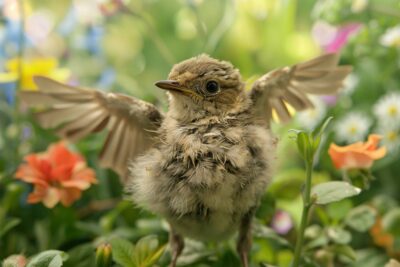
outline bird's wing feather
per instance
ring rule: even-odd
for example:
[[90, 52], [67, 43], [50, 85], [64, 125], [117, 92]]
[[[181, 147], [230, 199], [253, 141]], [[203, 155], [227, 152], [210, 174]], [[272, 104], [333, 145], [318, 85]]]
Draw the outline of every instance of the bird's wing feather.
[[41, 106], [45, 109], [35, 114], [40, 125], [45, 128], [56, 128], [56, 134], [74, 142], [90, 134], [107, 128], [109, 132], [100, 154], [100, 166], [113, 168], [124, 179], [128, 165], [128, 161], [152, 146], [157, 130], [163, 119], [163, 114], [153, 105], [129, 96], [115, 93], [107, 93], [96, 90], [71, 86], [37, 75], [34, 80], [39, 89], [35, 91], [24, 91], [20, 92], [21, 99], [29, 106]]
[[338, 66], [339, 56], [340, 55], [333, 53], [320, 56], [309, 61], [297, 64], [290, 67], [286, 67], [269, 72], [256, 81], [253, 85], [250, 94], [256, 114], [261, 117], [270, 120], [272, 116], [273, 111], [275, 111], [280, 121], [286, 122], [291, 119], [291, 115], [286, 104], [290, 104], [295, 109], [299, 111], [314, 107], [307, 94], [323, 95], [334, 94], [343, 86], [343, 81], [352, 70], [352, 66]]

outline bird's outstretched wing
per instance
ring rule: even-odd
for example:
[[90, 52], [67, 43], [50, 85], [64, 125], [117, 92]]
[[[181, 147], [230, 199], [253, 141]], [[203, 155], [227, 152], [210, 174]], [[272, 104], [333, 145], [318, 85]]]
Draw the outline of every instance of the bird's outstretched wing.
[[334, 94], [342, 87], [343, 81], [352, 70], [352, 66], [338, 66], [339, 55], [334, 53], [323, 55], [306, 62], [301, 63], [288, 67], [277, 69], [266, 74], [254, 82], [250, 94], [256, 114], [261, 117], [270, 120], [274, 110], [280, 121], [285, 122], [289, 121], [291, 117], [287, 104], [291, 105], [295, 109], [299, 111], [309, 108], [313, 108], [313, 104], [308, 97], [307, 94], [325, 95]]
[[163, 119], [163, 114], [153, 105], [135, 98], [120, 94], [103, 92], [96, 90], [71, 86], [37, 75], [34, 79], [39, 89], [35, 91], [24, 91], [20, 92], [21, 99], [29, 106], [41, 106], [45, 109], [35, 114], [40, 125], [45, 128], [55, 128], [58, 135], [74, 142], [90, 134], [107, 128], [109, 132], [100, 154], [100, 166], [113, 168], [124, 180], [127, 171], [128, 161], [152, 146], [156, 132]]

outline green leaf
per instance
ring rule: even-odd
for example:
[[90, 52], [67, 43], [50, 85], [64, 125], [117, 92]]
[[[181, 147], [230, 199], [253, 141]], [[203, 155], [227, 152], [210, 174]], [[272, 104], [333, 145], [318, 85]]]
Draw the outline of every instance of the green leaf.
[[58, 255], [54, 257], [51, 261], [48, 266], [51, 267], [61, 267], [63, 265], [63, 261], [61, 256], [59, 255]]
[[394, 209], [385, 214], [382, 219], [382, 225], [384, 230], [396, 236], [400, 236], [400, 208], [395, 208], [397, 209]]
[[5, 222], [4, 225], [1, 225], [0, 234], [0, 238], [6, 234], [9, 231], [13, 228], [20, 224], [21, 220], [18, 218], [12, 218]]
[[110, 241], [112, 248], [112, 256], [114, 261], [121, 265], [125, 267], [136, 267], [133, 256], [135, 248], [133, 244], [126, 240], [125, 239], [115, 238]]
[[357, 261], [350, 265], [348, 266], [353, 267], [370, 267], [385, 266], [385, 265], [387, 261], [387, 255], [379, 250], [374, 248], [367, 248], [369, 249], [358, 250], [357, 253]]
[[305, 132], [299, 132], [297, 136], [297, 143], [298, 149], [302, 157], [307, 161], [309, 161], [311, 158], [312, 157], [311, 152], [311, 146], [309, 137], [307, 133]]
[[336, 254], [334, 255], [341, 255], [345, 256], [351, 260], [354, 261], [356, 261], [357, 257], [356, 253], [353, 249], [353, 248], [347, 245], [335, 245], [332, 247], [332, 251]]
[[331, 203], [326, 207], [326, 211], [330, 218], [334, 220], [339, 221], [346, 217], [351, 209], [352, 209], [352, 203], [350, 200], [346, 199], [340, 201]]
[[369, 230], [374, 224], [375, 223], [376, 213], [375, 209], [372, 208], [366, 205], [361, 205], [351, 210], [348, 214], [345, 219], [345, 224], [347, 225], [354, 230], [360, 232], [365, 232]]
[[324, 234], [321, 234], [321, 235], [311, 240], [304, 246], [307, 250], [316, 249], [314, 248], [322, 247], [326, 246], [329, 242], [329, 241], [328, 237]]
[[328, 117], [321, 126], [318, 127], [312, 131], [312, 136], [314, 140], [317, 138], [321, 139], [320, 138], [325, 131], [327, 127], [333, 118], [334, 117]]
[[311, 192], [312, 198], [314, 198], [316, 204], [325, 204], [338, 201], [352, 196], [357, 195], [361, 192], [361, 189], [357, 188], [346, 182], [338, 181], [331, 181], [333, 182], [328, 182], [317, 185], [312, 188]]
[[372, 205], [377, 209], [379, 214], [384, 214], [393, 209], [397, 206], [397, 203], [395, 199], [387, 195], [379, 195], [375, 197], [374, 197], [372, 201]]
[[291, 244], [284, 238], [280, 236], [272, 229], [259, 223], [253, 225], [253, 229], [254, 237], [259, 238], [267, 239], [267, 240], [275, 242], [278, 245], [284, 247], [291, 247]]
[[70, 250], [67, 251], [69, 258], [64, 264], [63, 267], [81, 267], [94, 266], [95, 262], [95, 250], [94, 246], [90, 243], [88, 244], [84, 244], [76, 246]]
[[341, 245], [347, 244], [351, 241], [352, 237], [350, 232], [342, 228], [338, 227], [329, 227], [327, 230], [327, 234], [330, 239], [335, 243], [338, 244], [343, 244]]
[[60, 267], [63, 265], [63, 261], [66, 261], [68, 258], [68, 254], [62, 251], [56, 250], [49, 250], [42, 252], [32, 258], [32, 260], [28, 263], [26, 267]]
[[319, 135], [313, 139], [312, 146], [312, 148], [313, 156], [317, 151], [321, 142], [321, 136]]
[[165, 246], [158, 247], [158, 240], [156, 236], [155, 235], [151, 235], [143, 238], [139, 240], [136, 244], [135, 250], [134, 253], [134, 257], [136, 264], [137, 267], [145, 267], [152, 266], [161, 256], [164, 251], [165, 247]]
[[322, 228], [321, 226], [317, 224], [314, 224], [309, 226], [305, 229], [304, 236], [307, 239], [314, 239], [320, 236], [321, 236], [322, 232]]

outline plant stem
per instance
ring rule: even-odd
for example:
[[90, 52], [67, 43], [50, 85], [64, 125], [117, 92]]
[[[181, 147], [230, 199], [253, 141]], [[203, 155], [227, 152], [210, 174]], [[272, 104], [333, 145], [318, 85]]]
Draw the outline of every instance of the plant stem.
[[305, 228], [306, 228], [309, 215], [310, 209], [312, 205], [311, 198], [311, 187], [312, 171], [313, 161], [312, 159], [310, 163], [306, 161], [306, 178], [305, 189], [303, 197], [303, 209], [301, 219], [301, 221], [298, 233], [297, 238], [293, 263], [292, 267], [298, 267], [300, 263], [300, 261], [302, 249], [304, 237]]

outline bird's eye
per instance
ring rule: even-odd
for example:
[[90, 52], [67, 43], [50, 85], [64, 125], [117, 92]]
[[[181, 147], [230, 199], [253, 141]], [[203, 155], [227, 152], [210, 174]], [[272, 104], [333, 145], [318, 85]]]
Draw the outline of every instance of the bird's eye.
[[208, 81], [206, 85], [206, 92], [210, 94], [217, 94], [215, 93], [219, 92], [219, 84], [215, 81]]

